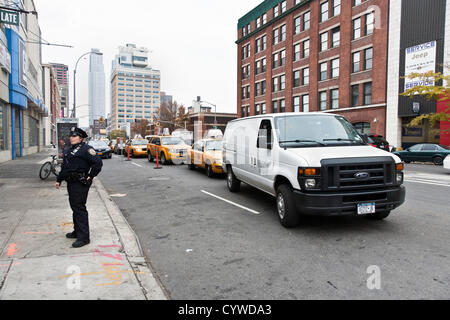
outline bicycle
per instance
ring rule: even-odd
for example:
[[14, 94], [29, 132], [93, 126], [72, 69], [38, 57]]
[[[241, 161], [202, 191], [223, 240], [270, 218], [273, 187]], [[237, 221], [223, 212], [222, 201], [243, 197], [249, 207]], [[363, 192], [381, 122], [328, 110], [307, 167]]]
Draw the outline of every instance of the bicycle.
[[59, 161], [58, 160], [58, 156], [53, 155], [55, 156], [52, 156], [52, 161], [47, 162], [41, 167], [39, 176], [41, 180], [45, 180], [53, 173], [57, 177], [61, 169], [61, 165]]

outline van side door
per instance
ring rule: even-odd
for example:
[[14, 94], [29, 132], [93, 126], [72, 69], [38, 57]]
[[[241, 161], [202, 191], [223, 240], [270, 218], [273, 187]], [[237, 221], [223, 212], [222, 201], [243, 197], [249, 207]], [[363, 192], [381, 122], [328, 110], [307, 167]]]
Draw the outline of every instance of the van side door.
[[274, 132], [272, 123], [270, 119], [262, 119], [259, 126], [256, 148], [257, 148], [256, 169], [257, 167], [257, 186], [266, 192], [273, 193], [273, 181], [274, 177], [273, 168], [274, 163], [273, 156]]

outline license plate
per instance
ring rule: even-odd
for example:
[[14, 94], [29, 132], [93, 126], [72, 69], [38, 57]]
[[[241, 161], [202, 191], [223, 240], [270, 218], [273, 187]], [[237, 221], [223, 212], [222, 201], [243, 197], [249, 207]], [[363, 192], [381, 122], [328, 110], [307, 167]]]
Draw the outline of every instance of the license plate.
[[104, 154], [102, 153], [98, 153], [99, 156], [102, 156]]
[[358, 204], [358, 215], [363, 215], [372, 214], [376, 213], [376, 207], [375, 203], [367, 203], [363, 204]]

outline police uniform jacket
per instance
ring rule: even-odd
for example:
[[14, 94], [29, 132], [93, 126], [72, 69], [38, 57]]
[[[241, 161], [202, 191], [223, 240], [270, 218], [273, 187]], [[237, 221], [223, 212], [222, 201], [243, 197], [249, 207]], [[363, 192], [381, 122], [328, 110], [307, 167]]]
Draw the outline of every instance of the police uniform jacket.
[[90, 146], [84, 143], [79, 143], [81, 144], [74, 145], [64, 150], [64, 154], [62, 166], [62, 169], [60, 173], [57, 178], [57, 182], [60, 183], [68, 178], [71, 174], [76, 173], [82, 173], [88, 176], [92, 179], [96, 177], [101, 171], [103, 164], [101, 158], [97, 156], [96, 151]]

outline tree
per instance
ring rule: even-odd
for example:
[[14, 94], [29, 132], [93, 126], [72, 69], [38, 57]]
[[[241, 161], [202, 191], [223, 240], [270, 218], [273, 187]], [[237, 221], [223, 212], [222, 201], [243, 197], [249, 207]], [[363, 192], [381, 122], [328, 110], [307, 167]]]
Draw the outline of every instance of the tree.
[[159, 116], [158, 120], [162, 128], [168, 128], [172, 132], [180, 128], [185, 128], [185, 121], [188, 121], [188, 116], [183, 105], [178, 105], [177, 101], [166, 103], [161, 105], [159, 109]]
[[[430, 101], [443, 102], [447, 102], [447, 109], [439, 113], [433, 113], [421, 115], [413, 119], [407, 126], [412, 127], [420, 126], [423, 120], [428, 120], [432, 129], [440, 122], [450, 121], [450, 86], [449, 88], [450, 80], [450, 76], [444, 76], [441, 72], [436, 73], [431, 71], [426, 73], [413, 73], [403, 78], [410, 79], [416, 79], [422, 83], [434, 81], [435, 85], [431, 86], [421, 85], [414, 86], [400, 95], [412, 98], [416, 96], [421, 96]], [[450, 66], [446, 66], [447, 69], [450, 69]]]
[[148, 133], [149, 121], [145, 119], [142, 120], [133, 124], [133, 132], [132, 137], [134, 137], [134, 135], [139, 135], [144, 138], [147, 134]]

